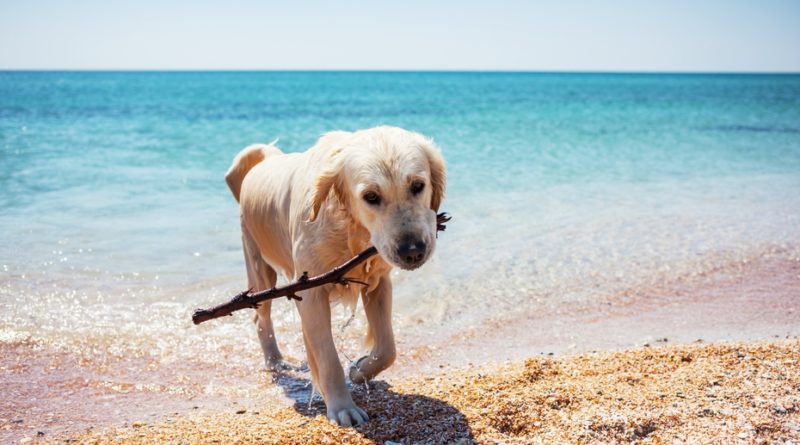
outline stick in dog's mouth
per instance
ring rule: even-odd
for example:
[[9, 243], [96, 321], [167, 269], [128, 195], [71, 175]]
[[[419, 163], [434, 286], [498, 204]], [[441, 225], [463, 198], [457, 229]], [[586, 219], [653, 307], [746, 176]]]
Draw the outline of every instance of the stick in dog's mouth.
[[[377, 248], [371, 246], [343, 264], [315, 277], [308, 277], [306, 271], [296, 280], [283, 286], [278, 286], [251, 294], [252, 289], [238, 294], [229, 301], [209, 309], [196, 309], [192, 316], [193, 323], [197, 325], [206, 321], [228, 315], [239, 310], [249, 308], [256, 309], [260, 302], [283, 297], [300, 300], [302, 298], [297, 296], [297, 292], [324, 285], [334, 283], [347, 286], [351, 283], [364, 284], [345, 276], [345, 274], [361, 263], [377, 253]], [[452, 219], [448, 213], [439, 213], [437, 217], [436, 226], [437, 232], [446, 230], [446, 223]]]

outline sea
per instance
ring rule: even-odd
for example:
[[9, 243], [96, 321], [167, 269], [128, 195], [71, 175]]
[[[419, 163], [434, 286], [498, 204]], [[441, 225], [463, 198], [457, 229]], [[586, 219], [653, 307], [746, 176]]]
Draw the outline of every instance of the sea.
[[[221, 303], [246, 288], [237, 206], [223, 179], [234, 156], [248, 144], [277, 140], [284, 152], [306, 151], [324, 132], [394, 125], [430, 136], [441, 149], [448, 167], [447, 193], [441, 209], [453, 216], [430, 262], [416, 272], [394, 271], [394, 324], [399, 343], [410, 345], [542, 311], [567, 311], [633, 291], [645, 299], [649, 288], [778, 255], [797, 262], [800, 250], [800, 75], [459, 72], [12, 72], [0, 72], [0, 345], [81, 357], [82, 365], [71, 372], [106, 389], [121, 381], [142, 382], [142, 369], [167, 369], [151, 382], [176, 374], [180, 363], [225, 372], [226, 367], [255, 368], [263, 365], [249, 311], [195, 327], [189, 318], [194, 309]], [[278, 339], [287, 358], [301, 364], [304, 358], [298, 318], [290, 302], [278, 301], [273, 307]], [[334, 310], [337, 345], [357, 355], [364, 326], [363, 314], [344, 307]], [[189, 391], [175, 378], [165, 391]], [[534, 327], [520, 335], [537, 335]]]

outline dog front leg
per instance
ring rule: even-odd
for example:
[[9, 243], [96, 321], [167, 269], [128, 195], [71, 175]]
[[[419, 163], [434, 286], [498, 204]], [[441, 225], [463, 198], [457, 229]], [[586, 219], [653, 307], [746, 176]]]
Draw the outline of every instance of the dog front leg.
[[327, 293], [319, 289], [314, 289], [302, 295], [303, 299], [296, 303], [300, 314], [309, 365], [314, 383], [319, 389], [322, 394], [326, 404], [328, 419], [342, 426], [351, 426], [360, 424], [368, 420], [367, 414], [354, 403], [344, 380], [344, 375], [335, 346], [331, 330], [331, 314], [329, 300]]
[[392, 285], [388, 276], [382, 276], [378, 285], [373, 291], [363, 294], [362, 298], [368, 322], [367, 343], [372, 342], [370, 354], [361, 358], [350, 368], [349, 373], [350, 380], [354, 383], [362, 383], [374, 378], [377, 374], [386, 369], [393, 363], [396, 357], [396, 352], [391, 320], [392, 304]]

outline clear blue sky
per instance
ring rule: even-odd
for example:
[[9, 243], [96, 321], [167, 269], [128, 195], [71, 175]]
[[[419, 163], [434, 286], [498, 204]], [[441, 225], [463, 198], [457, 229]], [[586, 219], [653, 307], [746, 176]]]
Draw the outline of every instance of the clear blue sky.
[[398, 0], [391, 2], [336, 0], [291, 1], [247, 0], [208, 1], [24, 0], [0, 0], [0, 69], [416, 69], [640, 71], [800, 71], [800, 0], [793, 0], [551, 1], [438, 1]]

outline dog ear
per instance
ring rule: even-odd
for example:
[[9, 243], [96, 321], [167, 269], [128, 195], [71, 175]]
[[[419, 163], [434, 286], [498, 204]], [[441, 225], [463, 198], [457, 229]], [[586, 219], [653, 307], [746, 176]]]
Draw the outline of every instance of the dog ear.
[[326, 200], [332, 189], [334, 190], [340, 200], [342, 199], [342, 176], [343, 162], [339, 154], [342, 149], [336, 149], [329, 155], [327, 167], [323, 171], [316, 179], [315, 184], [310, 211], [307, 222], [312, 222], [316, 220], [322, 205]]
[[427, 157], [430, 170], [430, 178], [432, 191], [431, 204], [431, 210], [438, 211], [440, 205], [444, 198], [446, 189], [446, 169], [444, 160], [439, 150], [432, 141], [428, 141], [428, 144], [422, 145]]

